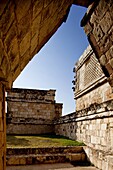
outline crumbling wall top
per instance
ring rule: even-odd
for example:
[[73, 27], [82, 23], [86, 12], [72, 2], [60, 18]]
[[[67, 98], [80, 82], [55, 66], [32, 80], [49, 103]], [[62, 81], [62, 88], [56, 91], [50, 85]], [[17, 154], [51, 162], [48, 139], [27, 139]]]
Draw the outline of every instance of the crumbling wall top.
[[7, 100], [10, 101], [8, 100], [17, 101], [23, 101], [38, 102], [51, 103], [55, 103], [55, 94], [56, 90], [51, 90], [53, 89], [47, 90], [42, 90], [30, 89], [16, 88], [12, 88], [12, 90], [11, 91], [7, 93]]

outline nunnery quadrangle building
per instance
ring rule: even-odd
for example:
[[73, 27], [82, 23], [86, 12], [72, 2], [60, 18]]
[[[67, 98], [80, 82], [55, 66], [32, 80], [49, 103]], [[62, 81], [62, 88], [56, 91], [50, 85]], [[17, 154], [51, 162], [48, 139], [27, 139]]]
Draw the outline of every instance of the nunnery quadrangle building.
[[[76, 73], [74, 82], [76, 106], [75, 113], [67, 115], [65, 118], [60, 116], [62, 104], [58, 104], [54, 102], [53, 91], [45, 91], [43, 98], [45, 102], [55, 114], [51, 118], [51, 111], [49, 114], [51, 120], [56, 116], [60, 117], [54, 122], [54, 129], [56, 134], [62, 134], [76, 140], [81, 140], [86, 144], [85, 151], [91, 163], [100, 169], [105, 170], [113, 170], [113, 91], [113, 1], [111, 0], [70, 0], [22, 0], [1, 0], [0, 3], [0, 170], [6, 170], [6, 125], [5, 102], [5, 92], [11, 92], [13, 83], [18, 76], [33, 57], [44, 45], [57, 30], [63, 22], [65, 22], [72, 4], [86, 7], [87, 11], [81, 22], [83, 28], [89, 41], [90, 45], [78, 62], [75, 67], [75, 71]], [[46, 118], [40, 117], [41, 123]], [[44, 97], [50, 97], [49, 101], [44, 99]], [[34, 100], [40, 100], [37, 96]], [[60, 123], [64, 119], [65, 124]], [[26, 101], [30, 99], [27, 95]], [[65, 122], [66, 118], [70, 122]], [[48, 124], [48, 131], [50, 127]], [[42, 92], [40, 96], [42, 98]], [[10, 97], [10, 103], [11, 101], [11, 95]], [[40, 109], [36, 109], [40, 112]], [[20, 121], [26, 121], [25, 119]], [[34, 117], [33, 121], [35, 121]]]

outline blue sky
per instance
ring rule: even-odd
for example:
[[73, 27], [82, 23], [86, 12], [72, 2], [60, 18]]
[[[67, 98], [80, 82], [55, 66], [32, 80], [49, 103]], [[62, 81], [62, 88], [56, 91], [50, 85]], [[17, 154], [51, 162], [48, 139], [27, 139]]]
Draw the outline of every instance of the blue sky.
[[66, 23], [63, 23], [59, 29], [57, 31], [38, 53], [34, 57], [25, 68], [16, 80], [13, 85], [13, 87], [23, 88], [42, 89], [56, 89], [56, 98], [55, 98], [57, 103], [63, 103], [63, 115], [70, 113], [75, 111], [75, 105], [74, 94], [72, 88], [73, 84], [72, 83], [73, 78], [74, 80], [74, 76], [73, 69], [74, 65], [87, 47], [88, 43], [87, 38], [83, 30], [84, 29], [80, 27], [80, 22], [86, 11], [86, 8], [73, 5], [68, 16]]

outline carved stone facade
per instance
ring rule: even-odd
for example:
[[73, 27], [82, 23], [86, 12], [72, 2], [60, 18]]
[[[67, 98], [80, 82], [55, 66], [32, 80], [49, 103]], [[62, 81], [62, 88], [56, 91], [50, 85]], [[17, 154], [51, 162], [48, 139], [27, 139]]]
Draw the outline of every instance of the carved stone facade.
[[90, 6], [86, 14], [81, 23], [82, 26], [84, 26], [85, 33], [87, 34], [88, 38], [89, 41], [97, 57], [106, 76], [107, 77], [110, 84], [113, 88], [113, 10], [112, 12], [113, 6], [113, 1], [111, 0], [101, 0], [99, 1], [95, 1]]
[[7, 133], [10, 134], [37, 134], [50, 133], [54, 132], [54, 128], [53, 121], [54, 119], [58, 119], [62, 114], [62, 104], [58, 103], [55, 102], [55, 90], [40, 90], [26, 89], [22, 89], [14, 88], [11, 90], [12, 91], [7, 93], [7, 107], [8, 105], [7, 114]]
[[89, 45], [88, 47], [78, 61], [75, 66], [75, 76], [76, 80], [75, 84], [75, 91], [76, 107], [76, 111], [87, 108], [88, 107], [92, 104], [97, 104], [113, 99], [113, 95], [112, 90], [102, 70], [97, 58], [96, 57], [93, 51]]
[[63, 117], [62, 117], [55, 122], [55, 130], [56, 134], [58, 134], [63, 135], [75, 140], [82, 141], [87, 145], [84, 148], [89, 160], [97, 167], [100, 169], [105, 170], [112, 170], [113, 168], [113, 96], [112, 89], [107, 80], [95, 55], [92, 50], [90, 46], [89, 46], [80, 58], [75, 67], [76, 76], [75, 77], [75, 89], [76, 108], [76, 112]]

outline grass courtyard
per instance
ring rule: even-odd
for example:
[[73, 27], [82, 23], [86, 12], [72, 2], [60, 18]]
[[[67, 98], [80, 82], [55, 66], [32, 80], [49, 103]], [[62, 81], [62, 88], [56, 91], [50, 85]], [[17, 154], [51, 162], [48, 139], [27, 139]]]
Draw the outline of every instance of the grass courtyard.
[[37, 148], [52, 147], [69, 146], [81, 146], [85, 145], [81, 142], [80, 142], [66, 138], [66, 137], [54, 135], [39, 135], [27, 136], [11, 135], [7, 135], [7, 148]]

